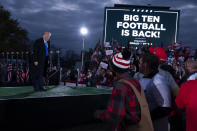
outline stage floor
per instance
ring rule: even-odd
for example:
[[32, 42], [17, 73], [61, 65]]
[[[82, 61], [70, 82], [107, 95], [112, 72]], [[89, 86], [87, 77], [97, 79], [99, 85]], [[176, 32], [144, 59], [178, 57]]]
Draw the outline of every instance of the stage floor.
[[36, 92], [34, 91], [32, 86], [14, 87], [0, 87], [0, 99], [9, 99], [26, 98], [30, 98], [47, 97], [52, 97], [69, 96], [82, 95], [86, 95], [109, 94], [111, 93], [111, 90], [101, 89], [100, 89], [93, 87], [68, 87], [61, 85], [57, 86], [47, 86], [47, 91], [40, 92]]

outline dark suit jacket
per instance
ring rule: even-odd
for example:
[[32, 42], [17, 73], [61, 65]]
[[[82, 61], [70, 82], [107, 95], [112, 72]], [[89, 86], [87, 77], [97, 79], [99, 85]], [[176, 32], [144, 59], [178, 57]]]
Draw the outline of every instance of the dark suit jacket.
[[[45, 44], [43, 38], [39, 38], [41, 39], [37, 39], [34, 44], [33, 47], [33, 60], [32, 62], [33, 66], [32, 70], [33, 68], [32, 72], [33, 71], [32, 73], [41, 72], [39, 73], [44, 73], [47, 67], [46, 63], [46, 59], [49, 57], [46, 57], [46, 51]], [[50, 56], [50, 41], [46, 42], [48, 43], [48, 52]], [[35, 62], [37, 61], [38, 62], [38, 66], [35, 66], [34, 63]]]

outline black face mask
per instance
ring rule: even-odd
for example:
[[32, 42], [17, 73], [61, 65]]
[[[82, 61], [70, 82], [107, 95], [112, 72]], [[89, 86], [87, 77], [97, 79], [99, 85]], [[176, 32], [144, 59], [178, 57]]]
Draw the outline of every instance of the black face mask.
[[143, 77], [145, 78], [152, 78], [160, 71], [157, 70], [155, 70], [153, 71], [146, 76]]

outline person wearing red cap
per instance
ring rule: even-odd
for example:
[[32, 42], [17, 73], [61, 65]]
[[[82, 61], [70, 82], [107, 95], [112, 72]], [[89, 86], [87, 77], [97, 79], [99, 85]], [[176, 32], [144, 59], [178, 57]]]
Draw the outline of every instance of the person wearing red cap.
[[167, 55], [164, 49], [160, 47], [159, 46], [156, 50], [155, 48], [154, 54], [158, 57], [159, 61], [159, 73], [166, 78], [171, 88], [171, 89], [173, 96], [177, 96], [179, 89], [178, 85], [177, 84], [171, 74], [167, 71], [162, 68], [163, 67], [164, 67], [167, 60]]
[[[171, 66], [166, 64], [167, 58], [167, 56], [165, 50], [163, 48], [159, 47], [160, 48], [155, 49], [155, 53], [157, 56], [159, 60], [159, 74], [160, 74], [167, 79], [168, 83], [170, 86], [172, 95], [175, 97], [173, 97], [174, 99], [177, 95], [179, 91], [179, 88], [172, 75], [167, 71], [173, 69]], [[171, 127], [170, 131], [180, 130], [180, 123], [182, 123], [181, 119], [180, 121], [181, 115], [177, 110], [175, 107], [175, 103], [173, 98], [172, 100], [172, 110], [169, 116], [169, 122]], [[165, 69], [169, 69], [167, 70]]]
[[[116, 75], [115, 79], [116, 78], [114, 83], [109, 106], [108, 106], [107, 110], [101, 111], [97, 111], [95, 112], [95, 116], [96, 118], [110, 122], [112, 126], [112, 131], [130, 131], [134, 130], [139, 131], [153, 131], [152, 120], [151, 120], [147, 102], [145, 98], [143, 89], [140, 86], [139, 82], [131, 77], [128, 72], [130, 65], [130, 59], [129, 61], [130, 54], [127, 49], [127, 51], [126, 51], [122, 53], [115, 54], [111, 61], [110, 68]], [[136, 130], [137, 126], [140, 129]], [[145, 120], [145, 116], [146, 114], [146, 118]]]

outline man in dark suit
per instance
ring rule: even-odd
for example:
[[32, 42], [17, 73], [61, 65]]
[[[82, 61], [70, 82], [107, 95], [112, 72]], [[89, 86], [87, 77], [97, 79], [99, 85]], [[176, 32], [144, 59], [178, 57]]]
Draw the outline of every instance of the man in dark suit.
[[33, 56], [32, 77], [33, 86], [35, 91], [43, 91], [47, 90], [43, 87], [43, 78], [46, 77], [46, 73], [48, 65], [49, 52], [50, 48], [50, 41], [51, 33], [49, 32], [44, 32], [42, 38], [36, 40], [33, 46]]

